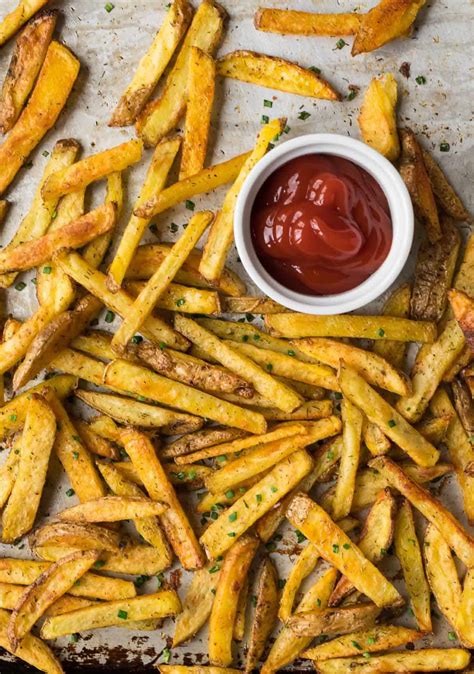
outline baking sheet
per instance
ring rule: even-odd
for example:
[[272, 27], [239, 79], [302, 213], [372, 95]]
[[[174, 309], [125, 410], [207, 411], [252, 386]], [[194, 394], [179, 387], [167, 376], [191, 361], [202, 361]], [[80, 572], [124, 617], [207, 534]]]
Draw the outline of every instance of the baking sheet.
[[[471, 106], [474, 57], [469, 27], [473, 4], [468, 0], [437, 0], [421, 10], [412, 38], [395, 42], [371, 54], [350, 57], [350, 44], [338, 50], [335, 38], [286, 37], [258, 32], [253, 28], [253, 15], [259, 0], [222, 0], [230, 15], [227, 32], [219, 53], [245, 48], [287, 58], [308, 66], [318, 66], [325, 77], [345, 96], [353, 85], [363, 91], [371, 78], [389, 70], [397, 76], [400, 95], [399, 123], [412, 127], [434, 154], [472, 212], [474, 207], [468, 186], [473, 167]], [[74, 137], [81, 142], [84, 156], [134, 137], [134, 129], [111, 129], [106, 125], [113, 108], [165, 14], [167, 0], [115, 0], [113, 12], [107, 13], [102, 0], [64, 0], [50, 5], [62, 9], [57, 34], [80, 59], [82, 66], [74, 91], [54, 130], [49, 133], [32, 156], [32, 168], [22, 170], [7, 196], [13, 203], [1, 235], [1, 244], [7, 243], [29, 205], [47, 159], [42, 156], [59, 138]], [[358, 137], [357, 117], [362, 95], [337, 103], [304, 98], [229, 80], [217, 83], [209, 162], [219, 162], [249, 148], [261, 124], [261, 115], [286, 116], [291, 130], [287, 138], [310, 132], [336, 132]], [[174, 629], [170, 620], [159, 631], [148, 633], [109, 629], [86, 633], [73, 645], [67, 637], [57, 640], [56, 647], [64, 663], [80, 663], [82, 667], [107, 666], [149, 666], [163, 659], [161, 653]], [[339, 0], [294, 0], [290, 2], [274, 0], [268, 6], [325, 12], [367, 10], [376, 3]], [[8, 291], [5, 310], [22, 320], [37, 308], [30, 274], [24, 274], [25, 291]], [[50, 517], [74, 501], [64, 496], [68, 485], [57, 467], [49, 475], [50, 486], [41, 510]], [[205, 629], [191, 643], [172, 650], [171, 663], [207, 664], [207, 633]], [[299, 550], [293, 530], [288, 526], [272, 555], [283, 579]], [[142, 181], [150, 154], [148, 150], [142, 163], [126, 173], [127, 199], [120, 225], [123, 229]], [[181, 205], [158, 217], [157, 224], [161, 240], [174, 240], [168, 226], [173, 222], [183, 225], [190, 214]], [[460, 515], [459, 491], [451, 477], [434, 486], [444, 502]], [[195, 199], [196, 207], [216, 208], [226, 190], [222, 188], [211, 195]], [[453, 645], [446, 636], [450, 628], [442, 619], [434, 619], [437, 645]], [[183, 597], [190, 578], [189, 574], [166, 572], [165, 577], [179, 584], [179, 593]], [[29, 557], [28, 548], [0, 546], [0, 556]], [[0, 50], [0, 75], [5, 74], [12, 48], [12, 43]], [[18, 0], [0, 0], [0, 16], [15, 7]], [[91, 205], [103, 199], [104, 184], [93, 187]], [[240, 275], [246, 276], [234, 252], [229, 263]], [[388, 563], [387, 571], [400, 587], [398, 567]], [[155, 591], [157, 579], [151, 579], [141, 591]], [[407, 62], [412, 75], [407, 79], [399, 70]], [[440, 142], [450, 143], [450, 153], [439, 153]], [[304, 121], [297, 118], [303, 109], [312, 115]], [[263, 108], [264, 98], [273, 100], [273, 109]], [[403, 276], [409, 276], [414, 259], [409, 260]], [[426, 77], [426, 84], [416, 83], [418, 75]], [[410, 625], [409, 616], [400, 621]], [[242, 650], [235, 665], [242, 662]], [[147, 240], [157, 239], [149, 232]], [[365, 311], [377, 309], [378, 303]]]

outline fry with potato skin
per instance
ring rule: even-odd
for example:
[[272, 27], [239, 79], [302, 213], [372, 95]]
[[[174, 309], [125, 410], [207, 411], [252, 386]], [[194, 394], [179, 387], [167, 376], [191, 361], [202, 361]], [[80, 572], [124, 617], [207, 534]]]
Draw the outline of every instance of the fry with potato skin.
[[367, 602], [351, 606], [332, 608], [327, 608], [322, 611], [311, 611], [299, 612], [286, 620], [286, 625], [297, 637], [317, 637], [324, 633], [330, 635], [350, 633], [355, 630], [365, 630], [373, 626], [382, 609], [371, 603]]
[[359, 127], [363, 141], [391, 161], [395, 161], [401, 152], [396, 123], [397, 83], [392, 73], [387, 73], [381, 77], [372, 79], [365, 93], [358, 120]]
[[116, 446], [110, 441], [97, 434], [92, 430], [87, 422], [82, 419], [73, 418], [72, 422], [79, 434], [81, 440], [91, 454], [94, 454], [100, 457], [104, 457], [115, 460], [120, 460], [120, 452]]
[[249, 673], [257, 666], [264, 652], [267, 640], [273, 629], [277, 617], [278, 605], [278, 577], [276, 568], [268, 555], [263, 561], [260, 567], [256, 592], [256, 603], [251, 630], [245, 667], [245, 672]]
[[472, 352], [474, 345], [474, 300], [467, 296], [467, 294], [459, 290], [453, 289], [448, 292], [448, 296], [451, 308], [458, 323], [464, 335], [466, 341]]
[[248, 434], [241, 430], [222, 426], [207, 428], [201, 431], [187, 433], [167, 444], [159, 451], [162, 458], [176, 458], [187, 455], [190, 455], [198, 451], [217, 445], [248, 437]]
[[451, 185], [443, 171], [430, 153], [422, 147], [423, 159], [426, 171], [430, 180], [431, 186], [437, 200], [443, 211], [452, 218], [459, 221], [470, 220], [470, 215], [464, 206], [459, 196]]
[[83, 522], [63, 522], [59, 521], [45, 524], [39, 529], [37, 529], [31, 537], [33, 547], [57, 545], [63, 545], [69, 547], [77, 548], [81, 550], [105, 550], [114, 552], [119, 550], [120, 535], [117, 532], [103, 526], [95, 524], [89, 525]]
[[355, 489], [355, 481], [360, 459], [363, 416], [359, 409], [346, 398], [343, 398], [341, 409], [343, 446], [339, 466], [338, 478], [336, 484], [335, 493], [332, 505], [332, 516], [334, 520], [339, 520], [346, 516], [350, 513]]
[[200, 630], [209, 618], [213, 604], [219, 577], [220, 571], [212, 561], [204, 567], [195, 571], [183, 602], [183, 610], [177, 618], [173, 642], [173, 648], [186, 641]]
[[165, 510], [165, 506], [161, 503], [156, 502], [144, 497], [138, 497], [106, 496], [101, 498], [89, 501], [86, 503], [71, 507], [59, 513], [59, 519], [63, 521], [84, 523], [93, 522], [114, 522], [129, 519], [137, 519], [145, 517], [151, 517], [162, 515]]
[[472, 618], [474, 606], [474, 571], [471, 569], [467, 571], [464, 579], [463, 588], [459, 610], [456, 619], [456, 628], [460, 639], [463, 644], [470, 648], [474, 648], [474, 630]]
[[260, 31], [290, 35], [320, 36], [353, 35], [357, 33], [361, 22], [361, 15], [357, 13], [321, 14], [286, 9], [282, 10], [271, 8], [260, 8], [255, 12], [254, 21], [255, 28]]
[[452, 626], [456, 627], [457, 616], [460, 608], [462, 590], [455, 563], [449, 546], [445, 541], [442, 535], [432, 524], [428, 524], [425, 533], [423, 545], [423, 552], [426, 574], [434, 597], [441, 612]]
[[368, 660], [364, 657], [340, 658], [319, 662], [317, 666], [320, 674], [352, 674], [355, 668], [361, 674], [378, 674], [382, 672], [393, 672], [395, 667], [397, 672], [426, 672], [462, 670], [468, 665], [470, 658], [469, 652], [461, 649], [422, 649], [412, 652], [406, 651], [390, 653], [383, 655], [373, 656]]
[[[382, 312], [383, 315], [405, 318], [409, 318], [410, 311], [411, 289], [410, 285], [406, 283], [398, 287], [390, 296], [384, 305]], [[382, 357], [397, 369], [403, 369], [405, 361], [406, 351], [407, 345], [397, 341], [385, 340], [379, 340], [373, 343], [373, 352]]]
[[6, 42], [38, 11], [49, 1], [47, 0], [19, 0], [17, 7], [11, 12], [5, 16], [0, 24], [0, 46]]

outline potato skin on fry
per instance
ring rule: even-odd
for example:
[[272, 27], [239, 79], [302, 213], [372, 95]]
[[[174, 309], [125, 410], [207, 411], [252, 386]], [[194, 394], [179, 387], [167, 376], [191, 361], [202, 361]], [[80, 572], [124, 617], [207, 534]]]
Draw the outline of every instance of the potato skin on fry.
[[464, 334], [466, 341], [471, 349], [471, 351], [474, 351], [474, 300], [469, 297], [465, 293], [458, 290], [453, 289], [448, 292], [449, 301], [454, 314]]
[[393, 162], [398, 158], [400, 151], [400, 145], [396, 125], [397, 84], [392, 74], [388, 73], [380, 78], [373, 78], [365, 93], [358, 120], [363, 141]]
[[276, 569], [270, 557], [266, 557], [261, 564], [256, 593], [257, 598], [249, 642], [245, 670], [248, 673], [257, 667], [265, 649], [266, 642], [272, 631], [277, 618], [279, 594], [278, 587], [278, 577]]
[[322, 14], [292, 10], [282, 10], [271, 8], [259, 8], [254, 15], [254, 24], [256, 29], [261, 31], [284, 34], [314, 36], [352, 35], [357, 33], [361, 22], [361, 15], [356, 13]]

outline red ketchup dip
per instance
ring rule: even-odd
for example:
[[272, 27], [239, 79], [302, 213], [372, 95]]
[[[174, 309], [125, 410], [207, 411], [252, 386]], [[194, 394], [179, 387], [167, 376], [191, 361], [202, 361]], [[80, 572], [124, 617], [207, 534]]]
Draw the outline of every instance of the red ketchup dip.
[[392, 241], [392, 224], [387, 200], [381, 188], [371, 175], [358, 165], [342, 157], [323, 154], [308, 154], [294, 159], [275, 170], [266, 180], [257, 194], [251, 213], [251, 232], [254, 247], [260, 261], [269, 274], [288, 289], [309, 295], [329, 295], [345, 292], [359, 285], [378, 269], [388, 255]]

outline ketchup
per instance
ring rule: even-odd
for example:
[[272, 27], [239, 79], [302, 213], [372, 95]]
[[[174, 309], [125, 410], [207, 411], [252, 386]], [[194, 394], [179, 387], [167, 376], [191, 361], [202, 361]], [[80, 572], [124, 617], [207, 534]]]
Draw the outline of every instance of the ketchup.
[[276, 170], [265, 182], [257, 194], [251, 213], [251, 230], [254, 247], [261, 262], [272, 277], [291, 290], [310, 295], [324, 295], [341, 293], [359, 285], [380, 267], [387, 256], [392, 243], [392, 226], [388, 204], [382, 189], [367, 171], [347, 159], [326, 154], [310, 154], [293, 159]]

